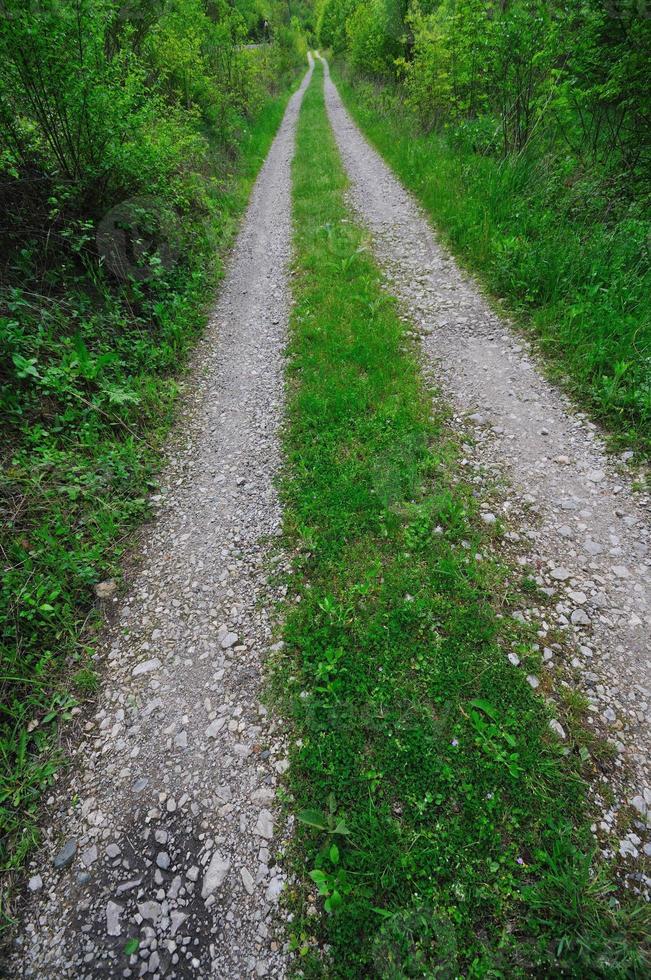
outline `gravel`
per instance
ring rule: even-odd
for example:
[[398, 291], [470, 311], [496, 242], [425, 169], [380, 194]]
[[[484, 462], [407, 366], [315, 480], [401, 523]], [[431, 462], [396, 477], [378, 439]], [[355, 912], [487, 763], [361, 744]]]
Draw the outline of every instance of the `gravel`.
[[[366, 224], [389, 290], [395, 295], [423, 350], [425, 373], [453, 406], [453, 426], [465, 435], [463, 463], [479, 494], [501, 487], [502, 510], [490, 509], [512, 532], [503, 542], [511, 556], [518, 541], [517, 560], [549, 597], [553, 605], [525, 610], [523, 620], [536, 622], [542, 646], [551, 631], [563, 630], [573, 653], [571, 682], [581, 687], [588, 701], [587, 723], [610, 740], [617, 753], [608, 781], [616, 796], [615, 809], [629, 808], [637, 832], [648, 839], [648, 830], [627, 801], [651, 788], [651, 647], [648, 640], [651, 617], [650, 500], [648, 492], [635, 491], [629, 452], [618, 459], [607, 454], [596, 426], [545, 378], [536, 358], [521, 335], [488, 304], [477, 283], [460, 269], [440, 243], [423, 211], [357, 129], [345, 109], [326, 69], [326, 103], [335, 136], [350, 182], [349, 199], [353, 212]], [[630, 879], [630, 887], [649, 896], [650, 876], [637, 865]], [[617, 821], [612, 821], [612, 840], [603, 844], [604, 853], [617, 853]], [[598, 783], [591, 787], [596, 807], [609, 807]], [[605, 708], [616, 716], [615, 724], [600, 727], [599, 717]], [[566, 733], [558, 721], [551, 725], [562, 740]], [[630, 840], [623, 850], [631, 856]]]
[[[270, 583], [270, 575], [286, 565], [277, 543], [282, 519], [274, 484], [280, 461], [278, 436], [283, 404], [283, 355], [289, 309], [288, 268], [291, 241], [290, 172], [296, 120], [309, 74], [293, 98], [254, 189], [213, 315], [195, 355], [181, 401], [182, 416], [171, 439], [162, 490], [154, 497], [158, 518], [143, 534], [139, 555], [100, 647], [102, 685], [98, 706], [71, 747], [72, 765], [46, 804], [45, 845], [33, 865], [9, 973], [17, 977], [61, 978], [286, 976], [288, 953], [277, 933], [278, 866], [264, 872], [257, 888], [246, 868], [258, 868], [261, 830], [277, 856], [282, 843], [271, 813], [278, 777], [273, 765], [287, 754], [282, 722], [260, 705], [262, 664], [272, 643], [272, 614], [285, 589]], [[139, 952], [127, 957], [124, 942], [137, 937]]]

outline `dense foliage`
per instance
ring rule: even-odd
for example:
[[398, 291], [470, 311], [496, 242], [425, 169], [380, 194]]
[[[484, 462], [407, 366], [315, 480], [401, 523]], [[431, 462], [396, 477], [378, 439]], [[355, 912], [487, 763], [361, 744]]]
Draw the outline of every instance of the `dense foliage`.
[[[203, 305], [253, 178], [279, 122], [286, 92], [306, 53], [303, 35], [284, 5], [262, 2], [231, 6], [223, 0], [32, 0], [4, 0], [0, 25], [0, 206], [3, 212], [0, 256], [0, 342], [2, 567], [0, 585], [0, 833], [8, 862], [17, 863], [34, 838], [33, 814], [39, 790], [54, 769], [47, 756], [34, 752], [49, 744], [52, 725], [93, 682], [91, 648], [95, 584], [114, 575], [126, 531], [144, 516], [161, 437], [169, 421], [179, 363], [201, 326]], [[262, 32], [264, 45], [249, 48]]]
[[454, 248], [482, 274], [495, 293], [532, 317], [550, 355], [570, 377], [575, 390], [611, 426], [648, 451], [651, 434], [651, 333], [650, 288], [651, 113], [648, 95], [651, 54], [651, 20], [647, 4], [631, 0], [583, 0], [575, 5], [557, 0], [413, 0], [401, 6], [398, 0], [323, 0], [318, 20], [321, 42], [344, 54], [354, 80], [366, 78], [366, 84], [349, 91], [351, 106], [398, 171], [423, 199]]

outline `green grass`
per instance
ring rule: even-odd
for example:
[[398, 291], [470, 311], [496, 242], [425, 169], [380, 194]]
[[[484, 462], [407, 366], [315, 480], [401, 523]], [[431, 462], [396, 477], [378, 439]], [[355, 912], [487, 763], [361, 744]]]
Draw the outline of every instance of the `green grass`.
[[616, 436], [615, 445], [630, 445], [648, 456], [651, 445], [651, 220], [648, 202], [609, 201], [596, 175], [577, 173], [572, 160], [537, 145], [528, 153], [503, 160], [480, 154], [437, 133], [424, 133], [401, 98], [401, 90], [370, 84], [355, 78], [340, 64], [332, 71], [345, 104], [359, 126], [425, 208], [453, 252], [476, 273], [493, 295], [501, 298], [536, 337], [553, 373], [565, 382], [569, 391]]
[[222, 271], [222, 258], [232, 241], [252, 185], [282, 117], [288, 96], [288, 82], [283, 93], [266, 99], [255, 119], [242, 123], [237, 157], [226, 158], [216, 148], [214, 174], [220, 181], [212, 188], [209, 213], [185, 215], [184, 240], [179, 262], [144, 284], [132, 281], [116, 291], [98, 267], [67, 260], [49, 269], [41, 283], [43, 296], [16, 287], [7, 299], [6, 316], [0, 319], [5, 347], [2, 362], [2, 470], [0, 488], [2, 566], [0, 584], [0, 871], [19, 867], [38, 838], [38, 799], [62, 759], [54, 748], [58, 721], [69, 718], [75, 704], [92, 694], [97, 683], [91, 655], [101, 619], [94, 607], [94, 583], [120, 574], [120, 560], [131, 541], [129, 534], [149, 513], [148, 496], [154, 487], [163, 441], [173, 418], [179, 370], [204, 325], [207, 307]]
[[[498, 614], [492, 599], [510, 589], [490, 555], [472, 491], [462, 483], [441, 404], [434, 405], [422, 382], [418, 360], [358, 227], [350, 219], [344, 200], [346, 183], [325, 114], [319, 66], [300, 115], [294, 171], [295, 295], [290, 346], [284, 497], [289, 546], [295, 557], [282, 649], [274, 664], [274, 687], [295, 734], [286, 791], [289, 809], [299, 815], [289, 864], [297, 882], [292, 892], [292, 939], [304, 976], [352, 977], [573, 975], [644, 976], [639, 940], [645, 924], [608, 905], [609, 882], [593, 863], [577, 744], [569, 738], [567, 756], [550, 731], [545, 703], [529, 686], [524, 675], [538, 666], [538, 653], [515, 622]], [[516, 644], [526, 669], [513, 669], [505, 653]]]

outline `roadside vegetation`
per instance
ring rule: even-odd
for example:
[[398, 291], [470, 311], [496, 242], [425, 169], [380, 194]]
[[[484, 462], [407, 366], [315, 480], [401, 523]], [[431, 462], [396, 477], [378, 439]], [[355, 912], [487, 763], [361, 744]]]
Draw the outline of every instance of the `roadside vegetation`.
[[[163, 438], [171, 422], [180, 366], [205, 322], [205, 311], [251, 186], [280, 121], [290, 87], [304, 65], [305, 42], [297, 21], [288, 19], [285, 6], [181, 0], [162, 4], [105, 0], [3, 0], [0, 22], [0, 204], [3, 216], [0, 261], [1, 536], [0, 631], [0, 868], [17, 867], [37, 838], [36, 814], [39, 797], [59, 762], [53, 753], [57, 722], [94, 688], [93, 641], [100, 620], [94, 586], [119, 577], [119, 563], [132, 529], [145, 518]], [[245, 42], [258, 39], [266, 19], [265, 46], [248, 51]]]
[[651, 443], [651, 123], [648, 96], [648, 66], [651, 61], [651, 20], [648, 3], [635, 0], [586, 0], [570, 6], [555, 0], [511, 0], [495, 4], [477, 0], [413, 0], [401, 5], [388, 0], [322, 0], [318, 19], [319, 41], [336, 55], [334, 75], [350, 112], [403, 181], [422, 202], [450, 247], [536, 336], [552, 370], [618, 439], [648, 455]]
[[[300, 115], [294, 168], [295, 296], [290, 343], [284, 498], [289, 545], [295, 557], [283, 646], [273, 666], [277, 695], [294, 734], [287, 788], [289, 810], [297, 816], [289, 868], [294, 874], [291, 935], [303, 977], [567, 976], [642, 977], [650, 967], [643, 949], [649, 916], [628, 912], [613, 901], [607, 871], [597, 865], [587, 819], [582, 776], [590, 770], [590, 755], [572, 733], [563, 744], [550, 729], [548, 708], [525, 678], [541, 666], [535, 639], [504, 611], [518, 604], [518, 592], [492, 558], [474, 494], [461, 478], [441, 403], [432, 404], [408, 330], [385, 291], [362, 230], [351, 221], [344, 197], [346, 181], [325, 113], [319, 64]], [[516, 651], [526, 670], [514, 669], [506, 655]]]

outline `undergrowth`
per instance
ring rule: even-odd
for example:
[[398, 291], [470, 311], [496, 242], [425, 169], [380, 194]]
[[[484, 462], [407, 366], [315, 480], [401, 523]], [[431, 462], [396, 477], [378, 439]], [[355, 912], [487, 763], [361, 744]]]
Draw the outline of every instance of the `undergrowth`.
[[289, 806], [299, 816], [289, 861], [293, 876], [291, 937], [302, 976], [643, 976], [650, 966], [642, 950], [645, 923], [641, 914], [625, 912], [613, 902], [608, 876], [595, 862], [586, 813], [579, 747], [568, 741], [569, 753], [550, 731], [546, 705], [505, 656], [516, 643], [521, 655], [535, 659], [534, 649], [492, 605], [502, 574], [490, 558], [474, 495], [460, 480], [441, 404], [433, 408], [405, 327], [344, 201], [346, 182], [325, 114], [319, 65], [300, 114], [294, 167], [295, 295], [290, 346], [284, 494], [287, 533], [294, 560], [293, 591], [284, 629], [285, 644], [274, 664], [274, 687], [295, 732], [287, 786]]
[[332, 71], [340, 92], [354, 119], [402, 180], [424, 206], [451, 249], [535, 336], [554, 374], [616, 437], [615, 444], [630, 446], [647, 456], [651, 447], [651, 224], [647, 201], [626, 198], [609, 201], [596, 173], [578, 173], [570, 156], [540, 154], [538, 146], [503, 159], [476, 151], [471, 141], [453, 140], [440, 131], [425, 132], [408, 105], [401, 86], [362, 81], [339, 63]]

